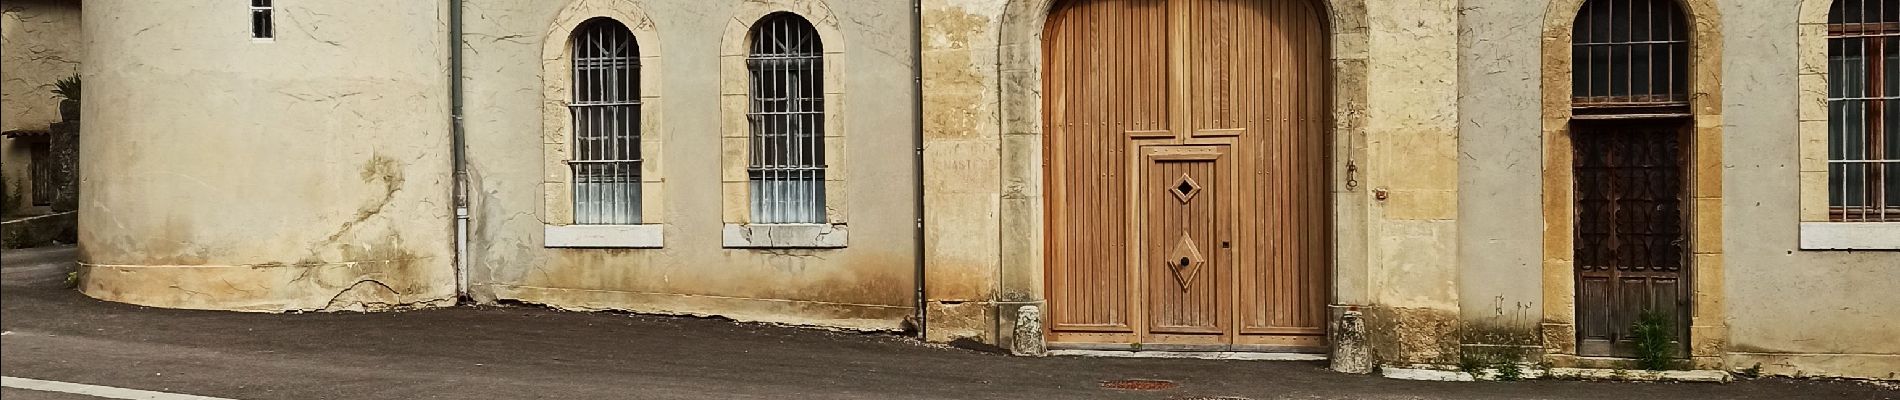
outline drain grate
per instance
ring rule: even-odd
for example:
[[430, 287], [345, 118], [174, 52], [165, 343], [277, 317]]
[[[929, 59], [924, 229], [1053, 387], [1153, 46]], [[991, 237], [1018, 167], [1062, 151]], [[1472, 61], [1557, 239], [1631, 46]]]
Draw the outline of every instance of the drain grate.
[[1177, 383], [1165, 380], [1141, 379], [1124, 379], [1122, 380], [1116, 380], [1102, 381], [1100, 386], [1107, 389], [1148, 391], [1163, 390], [1179, 387]]

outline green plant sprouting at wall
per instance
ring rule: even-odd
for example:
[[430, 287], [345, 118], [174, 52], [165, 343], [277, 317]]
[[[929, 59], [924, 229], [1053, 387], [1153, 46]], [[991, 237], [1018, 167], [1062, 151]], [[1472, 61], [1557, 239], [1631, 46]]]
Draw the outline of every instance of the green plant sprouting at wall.
[[1673, 369], [1675, 363], [1676, 341], [1672, 318], [1652, 309], [1644, 309], [1631, 327], [1637, 363], [1641, 368], [1651, 370], [1662, 370]]

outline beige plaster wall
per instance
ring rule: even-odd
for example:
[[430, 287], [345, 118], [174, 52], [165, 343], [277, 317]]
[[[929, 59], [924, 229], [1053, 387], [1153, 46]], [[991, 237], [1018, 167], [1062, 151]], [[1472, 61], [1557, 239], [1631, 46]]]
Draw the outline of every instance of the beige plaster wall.
[[250, 38], [248, 3], [219, 0], [87, 0], [84, 33], [90, 54], [110, 55], [82, 66], [86, 87], [79, 230], [82, 292], [97, 298], [152, 306], [259, 311], [372, 309], [453, 303], [455, 285], [452, 267], [445, 9], [440, 2], [363, 0], [278, 2], [276, 40], [261, 43]]
[[[666, 118], [642, 133], [659, 136], [665, 190], [660, 202], [665, 247], [656, 249], [556, 249], [544, 247], [544, 224], [550, 222], [543, 205], [543, 54], [546, 41], [567, 39], [550, 28], [572, 1], [469, 0], [467, 28], [467, 103], [472, 213], [470, 256], [471, 293], [479, 301], [515, 300], [563, 308], [725, 316], [733, 319], [876, 330], [898, 330], [913, 311], [914, 209], [911, 27], [908, 1], [777, 0], [757, 1], [650, 0], [616, 2], [618, 8], [636, 8], [651, 21], [656, 43], [642, 43], [642, 51], [659, 71], [643, 90], [665, 93], [647, 107], [660, 107]], [[840, 81], [830, 119], [842, 125], [851, 163], [834, 163], [829, 174], [841, 174], [850, 184], [827, 193], [850, 210], [848, 245], [838, 249], [724, 249], [721, 229], [727, 205], [722, 201], [721, 134], [723, 120], [737, 112], [722, 104], [721, 50], [733, 25], [751, 26], [738, 15], [759, 16], [767, 9], [797, 10], [821, 30], [835, 30], [842, 39], [825, 43], [829, 67]]]
[[[77, 0], [10, 0], [0, 6], [0, 131], [23, 129], [47, 129], [47, 125], [58, 120], [58, 98], [51, 92], [54, 82], [77, 73], [85, 50], [80, 31], [80, 6]], [[19, 196], [21, 205], [31, 205], [30, 153], [27, 144], [14, 139], [0, 139], [0, 176], [4, 176], [7, 196]]]
[[1798, 89], [1797, 20], [1801, 4], [1825, 2], [1719, 2], [1725, 25], [1726, 137], [1723, 151], [1727, 154], [1725, 198], [1727, 264], [1725, 304], [1729, 314], [1728, 367], [1747, 368], [1760, 363], [1765, 373], [1900, 379], [1900, 299], [1900, 252], [1799, 251], [1800, 195], [1799, 104], [1816, 101]]
[[[1725, 161], [1720, 167], [1722, 205], [1719, 214], [1722, 274], [1703, 286], [1698, 314], [1712, 306], [1724, 315], [1708, 325], [1726, 328], [1726, 336], [1698, 345], [1716, 362], [1699, 364], [1740, 370], [1760, 363], [1767, 373], [1893, 378], [1900, 347], [1890, 332], [1900, 331], [1899, 299], [1890, 294], [1900, 290], [1900, 254], [1888, 252], [1799, 251], [1798, 106], [1796, 28], [1797, 2], [1714, 2], [1720, 19], [1721, 50], [1719, 107], [1723, 110], [1719, 151]], [[1530, 304], [1528, 318], [1552, 317], [1535, 305], [1540, 291], [1571, 281], [1541, 282], [1536, 274], [1536, 241], [1512, 244], [1541, 230], [1539, 207], [1541, 154], [1538, 96], [1543, 64], [1537, 35], [1549, 1], [1465, 0], [1461, 56], [1461, 208], [1468, 210], [1461, 226], [1460, 246], [1463, 250], [1461, 314], [1469, 335], [1479, 323], [1514, 318], [1519, 304]], [[1500, 344], [1467, 337], [1466, 344]]]
[[1386, 199], [1373, 201], [1367, 211], [1368, 302], [1379, 310], [1368, 321], [1377, 358], [1386, 363], [1438, 362], [1455, 361], [1458, 330], [1455, 321], [1459, 307], [1459, 237], [1458, 91], [1458, 2], [1419, 0], [1369, 3], [1365, 7], [1368, 22], [1366, 128], [1366, 152], [1359, 169], [1366, 174], [1362, 184], [1376, 197], [1385, 192]]
[[1520, 0], [1465, 0], [1461, 19], [1460, 76], [1459, 116], [1460, 224], [1460, 318], [1467, 326], [1464, 342], [1469, 345], [1536, 345], [1542, 298], [1540, 269], [1542, 225], [1531, 222], [1542, 219], [1540, 200], [1541, 159], [1539, 65], [1544, 6]]

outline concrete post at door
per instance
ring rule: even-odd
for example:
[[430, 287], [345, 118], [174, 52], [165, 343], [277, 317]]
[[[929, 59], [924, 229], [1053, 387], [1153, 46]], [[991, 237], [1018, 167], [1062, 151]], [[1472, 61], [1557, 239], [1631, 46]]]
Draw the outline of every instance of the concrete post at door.
[[1026, 305], [1018, 308], [1017, 323], [1014, 330], [1014, 336], [1012, 346], [1012, 353], [1019, 356], [1042, 356], [1046, 354], [1045, 342], [1041, 325], [1040, 310], [1038, 306], [1032, 305]]
[[1365, 329], [1361, 311], [1356, 307], [1335, 307], [1338, 312], [1330, 330], [1331, 352], [1330, 356], [1331, 368], [1337, 372], [1363, 374], [1372, 372], [1373, 362], [1367, 347]]

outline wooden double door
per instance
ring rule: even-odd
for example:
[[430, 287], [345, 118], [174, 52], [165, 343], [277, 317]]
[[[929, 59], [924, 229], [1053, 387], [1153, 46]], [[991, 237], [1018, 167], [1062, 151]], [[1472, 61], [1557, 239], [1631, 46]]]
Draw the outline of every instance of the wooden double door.
[[1687, 226], [1690, 219], [1684, 203], [1689, 181], [1684, 166], [1688, 121], [1681, 119], [1579, 122], [1573, 125], [1574, 170], [1576, 211], [1575, 240], [1576, 311], [1579, 355], [1627, 357], [1636, 356], [1634, 325], [1648, 312], [1672, 335], [1678, 356], [1686, 356], [1690, 321], [1690, 252]]
[[1327, 38], [1322, 9], [1305, 0], [1075, 0], [1054, 6], [1044, 31], [1044, 151], [1049, 309], [1045, 325], [1053, 347], [1203, 350], [1323, 351], [1332, 253], [1328, 169], [1330, 147]]

